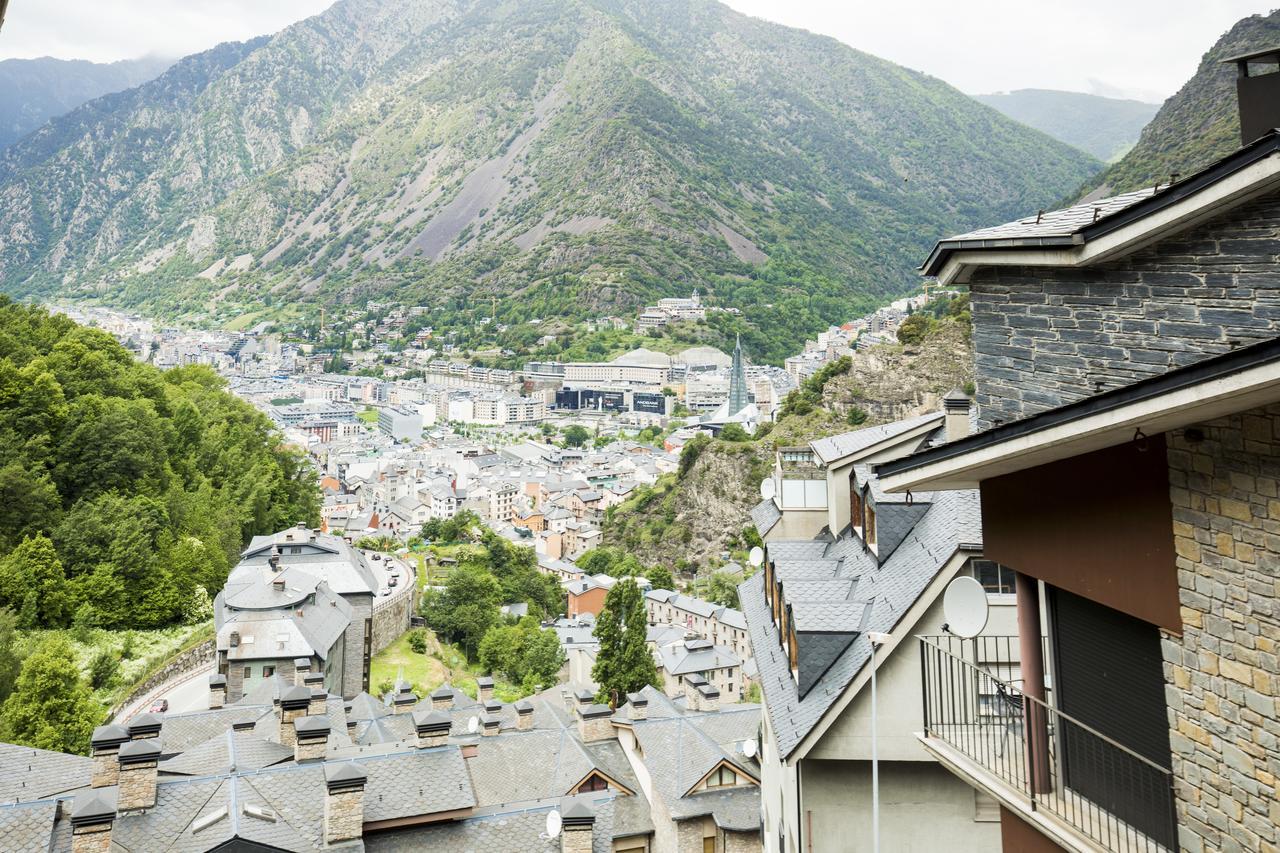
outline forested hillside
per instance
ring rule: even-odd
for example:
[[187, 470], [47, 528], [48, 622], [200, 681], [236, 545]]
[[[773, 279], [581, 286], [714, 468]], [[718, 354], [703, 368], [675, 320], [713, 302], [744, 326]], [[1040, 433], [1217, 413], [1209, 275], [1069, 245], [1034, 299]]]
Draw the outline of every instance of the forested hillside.
[[183, 60], [151, 84], [85, 105], [0, 155], [0, 279], [8, 292], [98, 299], [165, 315], [200, 313], [218, 320], [305, 303], [392, 298], [437, 308], [440, 322], [469, 322], [495, 312], [499, 321], [625, 313], [655, 298], [700, 288], [711, 304], [741, 308], [749, 325], [793, 349], [807, 333], [916, 287], [915, 266], [935, 238], [1043, 206], [1076, 187], [1102, 165], [1089, 156], [997, 114], [940, 81], [824, 38], [744, 16], [712, 0], [344, 0], [260, 43], [227, 46]]
[[1135, 147], [1124, 157], [1087, 185], [1086, 189], [1103, 196], [1122, 193], [1160, 182], [1168, 182], [1174, 173], [1186, 176], [1229, 154], [1241, 145], [1234, 65], [1222, 65], [1221, 60], [1231, 56], [1274, 47], [1280, 43], [1280, 10], [1267, 15], [1255, 15], [1240, 20], [1205, 53], [1194, 76], [1172, 97], [1167, 101], [1143, 131]]
[[108, 334], [0, 297], [0, 607], [15, 612], [18, 628], [99, 627], [150, 628], [181, 620], [185, 608], [220, 589], [246, 538], [299, 522], [318, 524], [318, 493], [311, 470], [298, 452], [285, 448], [267, 418], [223, 390], [223, 381], [208, 368], [192, 367], [162, 372], [138, 362]]
[[1159, 105], [1134, 100], [1111, 98], [1086, 93], [1040, 89], [1023, 89], [1013, 91], [973, 96], [978, 100], [1027, 125], [1087, 152], [1105, 162], [1110, 162], [1127, 152], [1137, 140], [1143, 128], [1159, 109]]

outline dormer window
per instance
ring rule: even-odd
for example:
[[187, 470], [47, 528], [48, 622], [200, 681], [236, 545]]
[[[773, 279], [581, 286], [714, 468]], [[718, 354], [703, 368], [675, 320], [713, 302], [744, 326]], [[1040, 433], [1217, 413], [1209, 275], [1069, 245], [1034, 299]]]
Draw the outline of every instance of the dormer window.
[[711, 773], [707, 778], [706, 787], [709, 788], [730, 787], [738, 784], [738, 776], [732, 769], [727, 766], [723, 765]]
[[593, 773], [576, 787], [575, 793], [579, 794], [595, 792], [607, 791], [609, 787], [608, 781], [602, 776], [597, 773]]
[[856, 482], [851, 477], [850, 500], [850, 524], [855, 533], [862, 536], [863, 524], [864, 504], [862, 496], [858, 489]]
[[876, 512], [874, 506], [868, 502], [865, 511], [865, 517], [864, 540], [869, 547], [875, 549], [877, 543]]

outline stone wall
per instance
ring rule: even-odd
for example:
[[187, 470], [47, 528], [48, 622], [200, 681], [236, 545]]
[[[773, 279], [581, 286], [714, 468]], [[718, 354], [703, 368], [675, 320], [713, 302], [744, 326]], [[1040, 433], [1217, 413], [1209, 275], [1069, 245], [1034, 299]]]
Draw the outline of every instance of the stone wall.
[[1280, 850], [1280, 719], [1277, 645], [1280, 635], [1280, 404], [1203, 424], [1204, 440], [1189, 443], [1183, 431], [1169, 435], [1170, 482], [1183, 629], [1182, 637], [1165, 633], [1163, 642], [1181, 848], [1189, 852]]
[[199, 667], [207, 665], [215, 659], [216, 651], [213, 638], [209, 639], [175, 656], [133, 689], [112, 711], [112, 717], [122, 708], [127, 707], [156, 688], [181, 675]]
[[366, 594], [352, 594], [343, 596], [351, 606], [350, 624], [345, 632], [345, 643], [341, 684], [341, 694], [346, 698], [351, 698], [366, 689], [364, 677], [366, 664], [365, 651], [366, 632], [371, 633], [371, 625], [373, 605], [373, 596]]
[[1280, 333], [1280, 278], [1274, 274], [1280, 250], [1280, 197], [1273, 196], [1240, 207], [1225, 216], [1158, 243], [1120, 261], [1079, 270], [1026, 267], [988, 267], [977, 270], [970, 281], [974, 335], [977, 397], [981, 427], [1014, 420], [1179, 367]]
[[[409, 627], [411, 618], [416, 611], [415, 605], [416, 593], [411, 592], [376, 601], [373, 607], [373, 619], [372, 632], [373, 636], [371, 653], [376, 654], [396, 641]], [[405, 582], [414, 585], [415, 579], [411, 572]]]

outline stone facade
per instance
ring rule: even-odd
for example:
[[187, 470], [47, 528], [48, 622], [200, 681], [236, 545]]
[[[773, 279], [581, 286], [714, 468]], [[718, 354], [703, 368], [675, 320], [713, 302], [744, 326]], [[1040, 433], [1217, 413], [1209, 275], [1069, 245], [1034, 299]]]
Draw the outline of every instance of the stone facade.
[[363, 827], [363, 788], [331, 792], [326, 795], [325, 806], [325, 841], [330, 844], [362, 837]]
[[343, 596], [352, 607], [350, 627], [344, 632], [344, 651], [341, 694], [348, 699], [369, 688], [367, 682], [369, 661], [372, 656], [372, 650], [366, 655], [366, 637], [372, 642], [373, 606], [373, 596], [364, 594]]
[[1235, 347], [1280, 335], [1280, 278], [1274, 273], [1280, 256], [1280, 197], [1273, 195], [1237, 208], [1220, 218], [1160, 242], [1119, 261], [1082, 269], [1022, 267], [984, 267], [975, 271], [970, 282], [980, 423], [983, 428], [1017, 419], [1182, 366]]
[[77, 828], [73, 830], [71, 853], [108, 853], [111, 847], [111, 839], [112, 823], [108, 823]]
[[406, 594], [394, 595], [377, 601], [372, 607], [372, 644], [371, 653], [376, 654], [396, 641], [410, 627], [410, 620], [416, 611], [416, 579], [411, 570], [403, 582], [409, 585], [411, 591]]
[[1280, 709], [1277, 647], [1280, 637], [1280, 404], [1202, 424], [1203, 441], [1188, 441], [1185, 432], [1169, 434], [1170, 479], [1183, 634], [1164, 633], [1163, 642], [1181, 847], [1190, 852], [1280, 851]]
[[121, 765], [118, 779], [118, 807], [120, 811], [150, 808], [155, 804], [157, 781], [157, 761], [149, 761]]
[[561, 835], [562, 840], [561, 849], [562, 853], [592, 853], [593, 847], [593, 829], [590, 825], [583, 827], [565, 827]]

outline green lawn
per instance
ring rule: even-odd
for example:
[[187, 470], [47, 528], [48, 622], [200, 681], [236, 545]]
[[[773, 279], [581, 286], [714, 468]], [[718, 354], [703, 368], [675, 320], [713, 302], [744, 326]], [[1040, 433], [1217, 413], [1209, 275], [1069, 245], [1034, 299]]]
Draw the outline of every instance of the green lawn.
[[369, 426], [377, 426], [378, 420], [378, 412], [372, 408], [367, 407], [357, 414], [357, 418]]
[[[409, 682], [419, 697], [425, 697], [446, 681], [473, 698], [477, 697], [476, 677], [484, 673], [469, 664], [460, 650], [450, 644], [440, 642], [432, 631], [424, 629], [413, 629], [426, 631], [428, 642], [427, 654], [416, 653], [409, 647], [410, 630], [373, 658], [370, 670], [370, 693], [380, 695], [400, 677]], [[504, 702], [514, 702], [525, 695], [519, 687], [495, 676], [495, 697]]]

